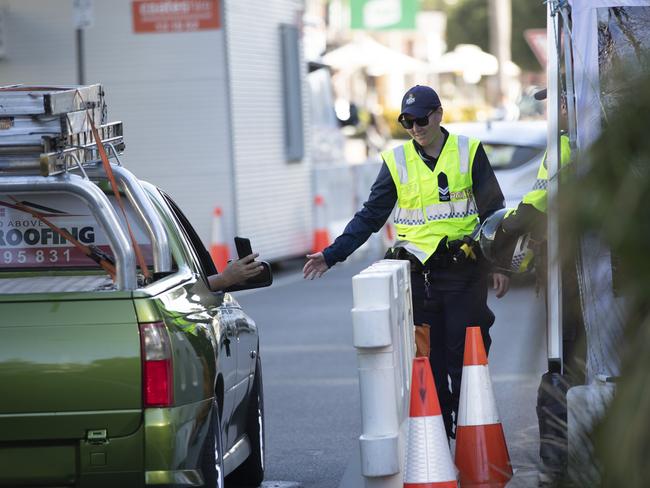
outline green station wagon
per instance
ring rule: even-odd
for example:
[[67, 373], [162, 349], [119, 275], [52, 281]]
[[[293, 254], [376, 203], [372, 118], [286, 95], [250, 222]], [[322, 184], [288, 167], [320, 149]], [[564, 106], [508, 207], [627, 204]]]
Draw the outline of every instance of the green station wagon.
[[[56, 133], [46, 137], [41, 130], [36, 155], [0, 132], [0, 486], [77, 487], [202, 486], [223, 487], [226, 478], [230, 485], [259, 486], [264, 476], [264, 434], [262, 377], [257, 326], [231, 295], [232, 291], [271, 285], [269, 264], [255, 280], [217, 292], [211, 290], [206, 279], [218, 271], [194, 229], [173, 201], [157, 188], [138, 179], [118, 163], [122, 126], [104, 123], [97, 132], [110, 157], [121, 206], [113, 191], [92, 130], [80, 123], [79, 131], [48, 129]], [[70, 90], [34, 87], [29, 93], [45, 103], [44, 115], [35, 116], [16, 102], [28, 89], [0, 91], [0, 125], [12, 130], [66, 113], [90, 111], [97, 107], [81, 97], [52, 99]], [[143, 263], [137, 267], [139, 247]]]

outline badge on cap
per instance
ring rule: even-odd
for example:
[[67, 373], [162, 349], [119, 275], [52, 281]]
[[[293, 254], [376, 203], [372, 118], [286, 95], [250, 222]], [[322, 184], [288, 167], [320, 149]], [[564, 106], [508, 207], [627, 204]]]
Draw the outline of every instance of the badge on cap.
[[406, 101], [405, 102], [406, 105], [410, 105], [416, 102], [414, 95], [411, 92], [408, 97]]

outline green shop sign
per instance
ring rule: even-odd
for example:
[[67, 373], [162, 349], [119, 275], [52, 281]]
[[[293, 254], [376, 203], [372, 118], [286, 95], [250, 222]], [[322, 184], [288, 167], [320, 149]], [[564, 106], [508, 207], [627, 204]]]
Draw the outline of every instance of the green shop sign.
[[351, 12], [351, 29], [364, 30], [414, 30], [416, 26], [415, 19], [418, 8], [418, 0], [350, 0]]

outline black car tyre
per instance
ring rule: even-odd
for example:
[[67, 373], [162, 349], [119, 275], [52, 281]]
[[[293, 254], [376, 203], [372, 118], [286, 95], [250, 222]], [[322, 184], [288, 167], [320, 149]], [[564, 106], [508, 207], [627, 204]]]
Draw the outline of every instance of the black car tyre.
[[204, 487], [209, 488], [225, 488], [224, 473], [223, 446], [218, 405], [215, 400], [213, 404], [210, 424], [203, 450], [202, 455], [201, 469], [204, 481]]
[[264, 478], [265, 460], [265, 438], [264, 415], [263, 387], [261, 361], [258, 356], [256, 363], [256, 369], [254, 383], [247, 414], [247, 425], [246, 432], [251, 444], [251, 453], [247, 459], [228, 477], [228, 481], [238, 486], [257, 487], [261, 484]]

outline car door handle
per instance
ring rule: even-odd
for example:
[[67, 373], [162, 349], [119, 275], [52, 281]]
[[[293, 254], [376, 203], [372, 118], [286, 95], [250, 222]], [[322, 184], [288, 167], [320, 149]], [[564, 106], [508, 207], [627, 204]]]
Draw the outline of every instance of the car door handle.
[[236, 335], [236, 333], [237, 329], [235, 325], [231, 323], [230, 323], [225, 326], [226, 334], [226, 335], [232, 337]]

